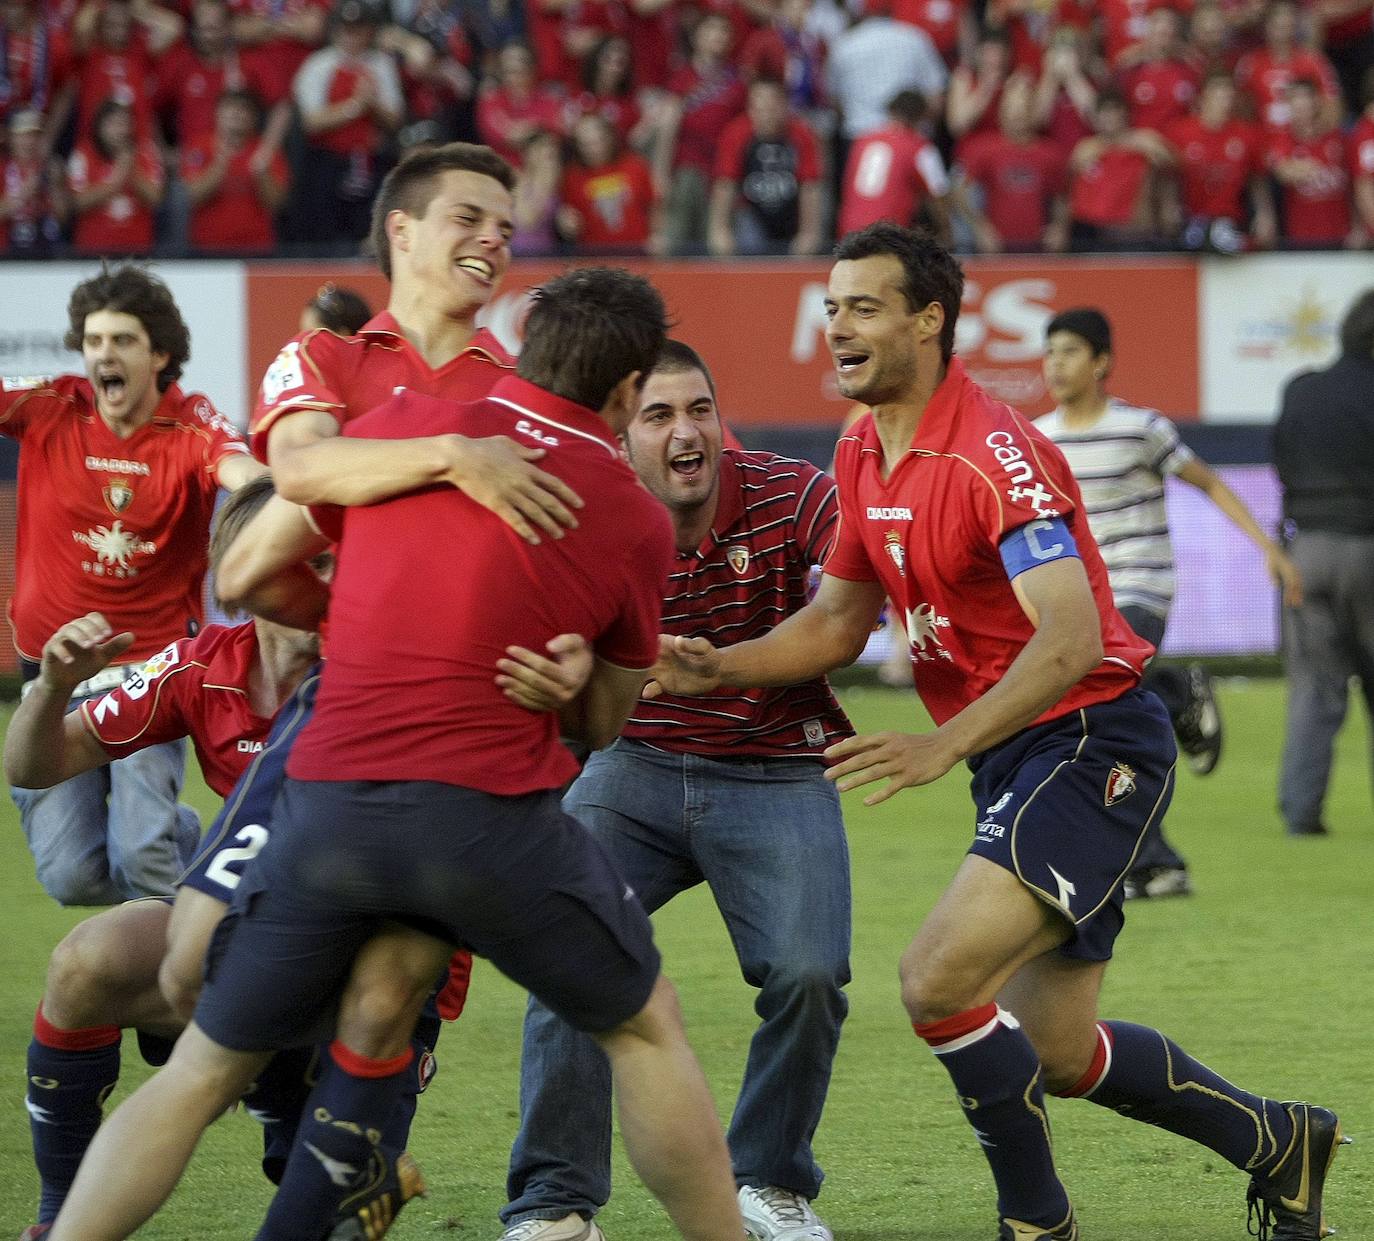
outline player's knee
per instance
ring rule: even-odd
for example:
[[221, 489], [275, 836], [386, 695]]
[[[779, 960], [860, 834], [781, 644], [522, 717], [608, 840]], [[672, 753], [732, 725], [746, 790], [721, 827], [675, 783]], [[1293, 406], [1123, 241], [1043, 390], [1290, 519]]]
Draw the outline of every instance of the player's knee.
[[938, 963], [930, 961], [915, 961], [904, 957], [900, 970], [901, 999], [908, 1014], [913, 1023], [923, 1024], [948, 1019], [977, 1005], [978, 997], [971, 987], [969, 981], [954, 971], [942, 969]]
[[676, 990], [668, 979], [660, 973], [647, 1000], [638, 1012], [610, 1030], [592, 1034], [609, 1054], [617, 1046], [632, 1040], [642, 1040], [659, 1046], [681, 1035], [684, 1027]]
[[179, 956], [170, 954], [163, 959], [159, 969], [158, 986], [163, 998], [182, 1021], [191, 1021], [201, 989], [202, 973], [199, 962], [194, 964]]
[[402, 975], [391, 979], [371, 977], [365, 986], [353, 987], [340, 1014], [339, 1037], [352, 1050], [361, 1055], [382, 1058], [398, 1054], [409, 1045], [417, 1016], [432, 988], [432, 979], [425, 983]]
[[1058, 1037], [1032, 1037], [1032, 1043], [1041, 1062], [1043, 1086], [1050, 1094], [1059, 1094], [1078, 1086], [1092, 1065], [1097, 1043], [1095, 1027], [1086, 1036], [1074, 1038]]
[[784, 1006], [807, 1010], [832, 1009], [843, 1002], [843, 987], [850, 980], [846, 963], [803, 959], [772, 963], [764, 973], [763, 989], [765, 996], [781, 1002]]
[[38, 865], [36, 874], [42, 888], [63, 907], [113, 904], [120, 898], [103, 864], [93, 860], [76, 866], [66, 865]]
[[64, 1028], [81, 1028], [105, 1024], [103, 1010], [110, 995], [126, 983], [125, 957], [115, 942], [97, 926], [84, 922], [75, 928], [54, 948], [49, 960], [44, 1001], [45, 1016], [54, 1024]]

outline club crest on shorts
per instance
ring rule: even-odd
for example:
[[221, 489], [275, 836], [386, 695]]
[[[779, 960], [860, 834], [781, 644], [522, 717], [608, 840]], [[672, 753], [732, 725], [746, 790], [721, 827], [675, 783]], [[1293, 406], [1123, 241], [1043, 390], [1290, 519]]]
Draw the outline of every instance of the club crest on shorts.
[[896, 530], [890, 530], [885, 533], [884, 538], [885, 549], [901, 575], [905, 577], [905, 550], [900, 536]]
[[113, 478], [102, 490], [103, 497], [109, 511], [116, 516], [122, 514], [130, 505], [134, 498], [134, 492], [129, 480], [122, 478]]
[[727, 563], [736, 574], [742, 576], [747, 570], [750, 559], [749, 549], [743, 545], [733, 545], [727, 549], [726, 555]]
[[1131, 795], [1137, 788], [1135, 773], [1129, 766], [1118, 762], [1112, 768], [1107, 779], [1104, 797], [1104, 805], [1110, 807]]

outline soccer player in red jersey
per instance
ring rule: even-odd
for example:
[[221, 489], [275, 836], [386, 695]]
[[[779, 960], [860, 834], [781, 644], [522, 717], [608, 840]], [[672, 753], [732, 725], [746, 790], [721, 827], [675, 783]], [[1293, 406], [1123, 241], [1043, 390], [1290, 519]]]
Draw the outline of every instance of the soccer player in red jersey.
[[[657, 645], [659, 594], [672, 549], [667, 517], [622, 461], [618, 442], [664, 339], [663, 301], [642, 278], [595, 268], [571, 273], [542, 288], [531, 311], [518, 371], [483, 401], [460, 405], [407, 392], [348, 429], [351, 437], [394, 436], [396, 423], [440, 431], [495, 427], [545, 444], [558, 471], [595, 499], [569, 536], [531, 548], [501, 520], [449, 487], [427, 488], [380, 504], [340, 509], [269, 505], [239, 544], [271, 576], [323, 545], [317, 526], [342, 542], [330, 607], [335, 652], [325, 664], [317, 712], [293, 752], [277, 830], [244, 882], [195, 1016], [166, 1067], [110, 1117], [95, 1141], [52, 1232], [52, 1241], [126, 1237], [160, 1205], [175, 1184], [203, 1128], [263, 1065], [265, 1048], [310, 1038], [321, 1017], [330, 1018], [359, 947], [392, 915], [429, 929], [429, 971], [437, 973], [455, 942], [466, 942], [604, 1045], [612, 1061], [631, 1156], [686, 1238], [737, 1241], [743, 1230], [724, 1144], [706, 1084], [685, 1041], [671, 987], [661, 976], [647, 916], [605, 854], [558, 806], [559, 789], [575, 768], [553, 714], [528, 712], [504, 698], [491, 673], [508, 643], [536, 649], [559, 633], [582, 633], [599, 657], [585, 692], [563, 715], [593, 746], [612, 740], [629, 714]], [[344, 992], [336, 1038], [310, 1102], [283, 1184], [333, 1201], [367, 1177], [377, 1118], [391, 1106], [410, 1055], [407, 1035], [353, 1007]], [[259, 1236], [300, 1236], [275, 1215], [282, 1194]], [[453, 549], [452, 572], [434, 573], [435, 546]]]
[[[116, 632], [98, 612], [63, 625], [45, 645], [40, 673], [13, 716], [5, 737], [6, 776], [14, 783], [44, 788], [170, 740], [190, 737], [209, 787], [226, 799], [239, 776], [263, 749], [274, 714], [318, 658], [318, 637], [261, 621], [233, 627], [213, 625], [169, 645], [123, 684], [66, 712], [73, 684], [92, 678], [129, 648], [134, 635]], [[122, 1028], [174, 1040], [188, 1016], [159, 989], [160, 973], [189, 972], [197, 979], [217, 916], [169, 947], [170, 904], [163, 900], [136, 900], [117, 906], [79, 924], [54, 950], [27, 1057], [27, 1097], [35, 1159], [42, 1182], [37, 1224], [25, 1236], [40, 1237], [54, 1219], [101, 1118], [102, 1104], [119, 1076]], [[203, 848], [204, 860], [181, 879], [215, 898], [222, 913], [252, 848], [225, 849], [212, 836]], [[211, 546], [212, 563], [273, 490], [264, 476], [235, 491], [220, 512]], [[258, 1099], [257, 1113], [273, 1114], [276, 1099]]]
[[[134, 673], [138, 664], [200, 627], [209, 521], [220, 485], [232, 490], [262, 472], [237, 434], [203, 395], [184, 393], [176, 383], [189, 354], [189, 334], [166, 285], [140, 268], [109, 269], [75, 287], [70, 303], [66, 345], [83, 353], [87, 376], [0, 384], [0, 432], [21, 442], [16, 590], [8, 612], [26, 679], [37, 677], [42, 646], [71, 617], [99, 611], [117, 630], [134, 632], [136, 640], [95, 683], [78, 687], [77, 699], [99, 694]], [[43, 886], [62, 904], [110, 904], [130, 896], [169, 894], [200, 833], [194, 814], [175, 805], [183, 778], [184, 750], [179, 744], [155, 747], [47, 791], [12, 790]]]
[[867, 805], [937, 779], [963, 760], [972, 768], [977, 827], [967, 858], [901, 958], [901, 994], [916, 1031], [947, 1069], [997, 1182], [1001, 1241], [1074, 1241], [1079, 1235], [1069, 1199], [1056, 1173], [1042, 1094], [1082, 1098], [1205, 1144], [1251, 1177], [1249, 1200], [1278, 1237], [1319, 1239], [1324, 1181], [1341, 1132], [1334, 1113], [1302, 1103], [1279, 1103], [1237, 1088], [1150, 1027], [1097, 1019], [1098, 992], [1123, 916], [1120, 884], [1148, 826], [1170, 801], [1176, 752], [1164, 706], [1137, 686], [1152, 647], [1133, 633], [1113, 604], [1107, 574], [1083, 513], [1079, 491], [1063, 455], [1020, 414], [986, 395], [951, 354], [964, 281], [956, 260], [928, 237], [882, 224], [841, 240], [827, 295], [828, 334], [841, 394], [871, 407], [837, 449], [842, 528], [814, 600], [763, 638], [715, 650], [704, 639], [665, 638], [656, 681], [671, 692], [795, 683], [851, 661], [862, 649], [886, 593], [906, 616], [916, 686], [937, 727], [930, 732], [863, 735], [829, 747], [830, 773], [843, 791], [886, 780]]
[[[758, 1241], [828, 1241], [830, 1234], [811, 1206], [823, 1178], [811, 1149], [847, 1004], [850, 909], [848, 852], [839, 804], [820, 757], [826, 745], [852, 732], [824, 679], [780, 690], [719, 690], [707, 700], [663, 698], [637, 704], [618, 743], [592, 754], [562, 804], [598, 840], [651, 914], [681, 892], [705, 881], [724, 918], [744, 976], [756, 989], [759, 1015], [728, 1139], [744, 1217]], [[688, 345], [668, 341], [645, 385], [625, 438], [630, 464], [672, 517], [678, 552], [662, 603], [663, 628], [725, 644], [759, 635], [804, 604], [811, 571], [833, 544], [838, 514], [833, 481], [811, 464], [760, 452], [725, 450], [713, 384], [703, 360]], [[510, 1201], [500, 1211], [509, 1241], [603, 1237], [590, 1218], [609, 1200], [611, 1095], [608, 1063], [593, 1043], [536, 1001], [527, 1012], [522, 1060], [521, 1123], [507, 1180]], [[502, 669], [515, 677], [517, 660]]]

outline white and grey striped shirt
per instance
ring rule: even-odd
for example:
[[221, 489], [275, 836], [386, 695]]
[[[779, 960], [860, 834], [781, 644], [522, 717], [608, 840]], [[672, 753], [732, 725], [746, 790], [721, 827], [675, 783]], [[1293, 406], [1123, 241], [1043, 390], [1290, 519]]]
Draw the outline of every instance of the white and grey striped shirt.
[[1079, 484], [1090, 529], [1102, 552], [1117, 607], [1134, 604], [1162, 617], [1167, 615], [1175, 590], [1174, 564], [1165, 508], [1164, 479], [1194, 459], [1194, 455], [1180, 440], [1174, 424], [1154, 410], [1133, 407], [1113, 398], [1102, 416], [1090, 426], [1068, 428], [1060, 408], [1037, 420], [1035, 426], [1059, 446]]

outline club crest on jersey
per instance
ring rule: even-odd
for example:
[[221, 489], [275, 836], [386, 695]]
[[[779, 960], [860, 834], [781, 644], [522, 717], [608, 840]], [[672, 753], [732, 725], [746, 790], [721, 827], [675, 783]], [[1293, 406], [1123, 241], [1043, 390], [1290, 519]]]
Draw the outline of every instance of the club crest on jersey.
[[134, 493], [130, 480], [123, 478], [112, 478], [107, 485], [102, 488], [102, 494], [107, 507], [113, 515], [118, 516], [128, 509], [134, 498]]
[[743, 545], [733, 545], [727, 549], [726, 556], [727, 563], [736, 574], [742, 576], [747, 570], [750, 559], [749, 549]]
[[896, 530], [888, 530], [884, 536], [884, 545], [886, 551], [901, 575], [905, 577], [905, 550], [900, 536]]
[[1116, 763], [1109, 773], [1105, 787], [1104, 804], [1109, 807], [1123, 800], [1134, 792], [1137, 786], [1135, 773], [1131, 767], [1121, 763]]

